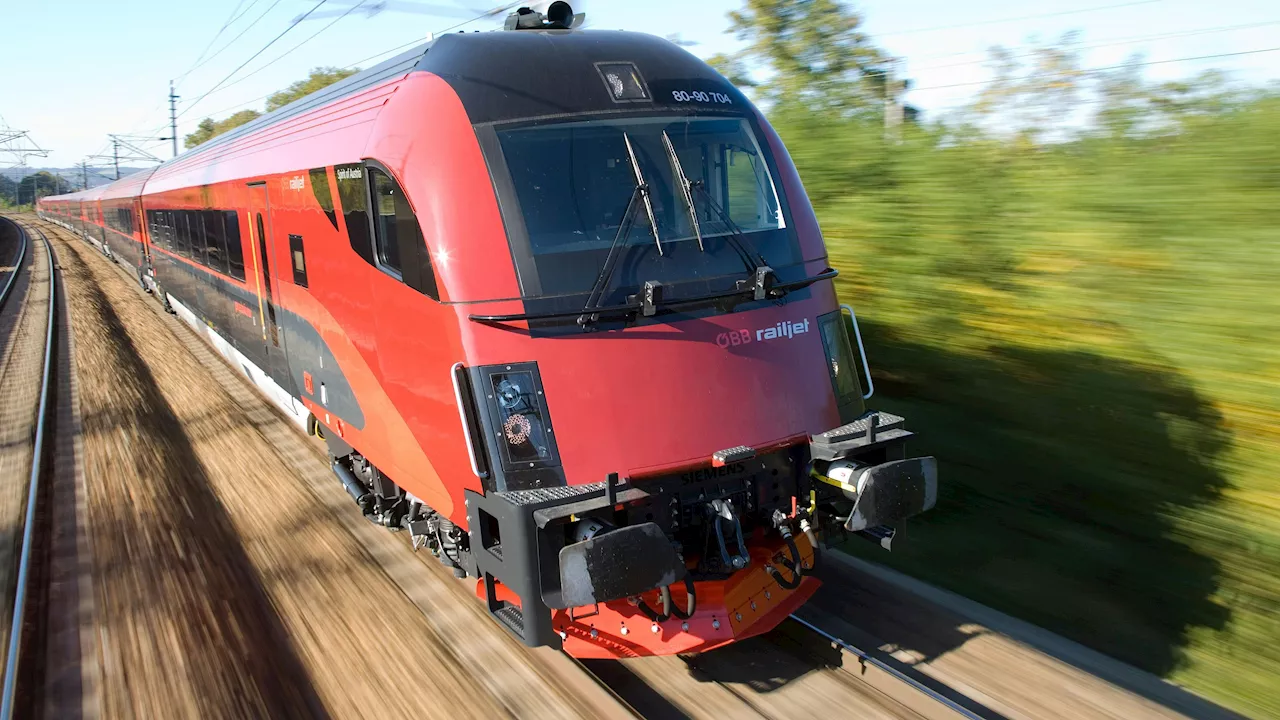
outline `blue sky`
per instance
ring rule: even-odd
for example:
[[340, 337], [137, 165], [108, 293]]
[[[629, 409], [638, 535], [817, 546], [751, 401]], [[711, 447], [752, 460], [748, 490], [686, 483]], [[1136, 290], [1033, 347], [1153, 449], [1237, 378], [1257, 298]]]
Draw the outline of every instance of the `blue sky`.
[[[338, 21], [328, 17], [301, 22], [215, 92], [190, 105], [314, 5], [318, 0], [132, 0], [125, 2], [74, 0], [0, 0], [0, 19], [7, 30], [0, 75], [0, 116], [10, 127], [28, 130], [40, 145], [52, 151], [48, 160], [30, 159], [32, 165], [69, 166], [94, 153], [109, 152], [106, 133], [168, 135], [166, 97], [169, 79], [179, 78], [179, 136], [189, 132], [205, 116], [223, 117], [240, 108], [262, 108], [262, 97], [304, 76], [316, 65], [344, 66], [465, 20], [499, 0], [433, 0], [434, 6], [457, 7], [457, 13], [434, 15], [387, 11], [368, 19], [357, 11]], [[1150, 79], [1174, 79], [1212, 68], [1228, 70], [1240, 82], [1259, 83], [1280, 79], [1280, 51], [1250, 52], [1280, 47], [1280, 4], [1272, 0], [1235, 0], [1210, 4], [1195, 0], [1060, 0], [1037, 3], [1001, 0], [958, 3], [953, 0], [866, 0], [853, 5], [865, 18], [865, 29], [879, 45], [902, 59], [915, 87], [908, 101], [935, 116], [968, 101], [989, 75], [983, 61], [990, 45], [1024, 47], [1030, 38], [1052, 39], [1070, 30], [1080, 31], [1086, 67], [1112, 67], [1136, 52], [1157, 63], [1144, 68]], [[727, 33], [727, 12], [741, 5], [741, 0], [581, 0], [591, 27], [634, 30], [662, 35], [679, 34], [700, 57], [737, 48], [737, 41]], [[183, 77], [236, 8], [247, 13], [221, 33], [208, 52], [218, 55]], [[348, 7], [359, 0], [329, 0], [316, 14]], [[1199, 61], [1161, 62], [1180, 58], [1243, 52], [1251, 53]], [[467, 29], [492, 30], [500, 20], [488, 19], [465, 25]], [[170, 157], [168, 142], [144, 145], [163, 158]], [[319, 31], [314, 39], [285, 53]]]

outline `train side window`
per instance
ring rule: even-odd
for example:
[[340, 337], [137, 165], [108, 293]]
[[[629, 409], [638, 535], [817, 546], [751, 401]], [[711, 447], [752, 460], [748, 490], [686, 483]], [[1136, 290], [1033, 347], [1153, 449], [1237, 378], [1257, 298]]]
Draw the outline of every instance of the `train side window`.
[[223, 211], [223, 215], [227, 246], [228, 273], [234, 278], [243, 282], [246, 278], [244, 264], [243, 248], [237, 211]]
[[190, 255], [185, 242], [185, 227], [183, 223], [182, 213], [174, 213], [173, 220], [174, 224], [164, 236], [164, 241], [171, 245], [176, 253], [185, 257]]
[[192, 257], [207, 267], [209, 263], [207, 252], [208, 240], [203, 215], [200, 211], [189, 211], [189, 226], [191, 230], [191, 245]]
[[293, 275], [293, 282], [302, 287], [308, 287], [307, 273], [303, 243], [303, 239], [302, 235], [288, 234]]
[[334, 229], [338, 229], [334, 204], [328, 177], [327, 168], [322, 167], [309, 170], [309, 177], [312, 193]]
[[369, 222], [367, 209], [368, 203], [364, 174], [364, 166], [360, 164], [335, 165], [335, 172], [339, 198], [351, 247], [363, 260], [371, 265], [375, 265], [369, 228]]
[[177, 224], [177, 216], [180, 214], [172, 211], [158, 211], [161, 228], [161, 234], [165, 243], [176, 245], [179, 241], [179, 228]]
[[210, 269], [223, 274], [228, 273], [226, 240], [223, 226], [222, 215], [220, 211], [206, 210], [200, 212], [204, 224], [207, 253], [207, 264]]
[[415, 214], [402, 189], [390, 175], [376, 167], [366, 166], [375, 207], [375, 245], [380, 263], [385, 268], [392, 270], [405, 284], [434, 299], [439, 299], [436, 281], [428, 250]]
[[179, 255], [190, 258], [190, 233], [187, 218], [187, 214], [184, 210], [174, 213], [173, 212], [175, 223], [172, 234], [174, 244]]
[[397, 232], [400, 228], [397, 219], [397, 201], [404, 202], [402, 191], [390, 177], [376, 168], [367, 168], [374, 199], [375, 245], [379, 263], [386, 268], [392, 270], [397, 274], [401, 272], [398, 237]]

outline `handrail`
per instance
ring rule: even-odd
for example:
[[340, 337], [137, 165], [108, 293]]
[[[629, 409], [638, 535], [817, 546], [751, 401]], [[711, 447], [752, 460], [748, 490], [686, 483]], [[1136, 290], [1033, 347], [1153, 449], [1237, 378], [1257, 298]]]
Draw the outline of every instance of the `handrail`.
[[867, 382], [867, 392], [861, 396], [865, 400], [871, 398], [874, 394], [874, 384], [872, 379], [856, 314], [851, 306], [847, 304], [842, 304], [840, 309], [848, 311], [852, 319], [852, 325], [854, 330], [857, 346], [861, 360], [864, 374]]
[[474, 474], [479, 478], [484, 479], [488, 477], [488, 473], [480, 469], [475, 452], [475, 446], [472, 436], [469, 419], [466, 412], [462, 390], [458, 377], [458, 370], [465, 367], [462, 362], [456, 362], [451, 368], [451, 375], [455, 396], [464, 433], [464, 437], [471, 466]]

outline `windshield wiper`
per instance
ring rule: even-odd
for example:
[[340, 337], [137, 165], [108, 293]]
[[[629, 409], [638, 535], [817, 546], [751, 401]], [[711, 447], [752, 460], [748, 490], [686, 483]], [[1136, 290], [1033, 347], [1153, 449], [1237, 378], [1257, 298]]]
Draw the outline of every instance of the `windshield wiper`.
[[721, 220], [730, 231], [726, 238], [752, 275], [752, 286], [754, 299], [762, 300], [773, 294], [776, 277], [774, 272], [762, 255], [747, 248], [742, 239], [745, 234], [741, 229], [707, 191], [702, 180], [690, 183], [690, 187], [701, 192], [709, 206], [720, 216]]
[[628, 134], [624, 132], [623, 137], [636, 180], [636, 182], [623, 215], [619, 222], [618, 228], [600, 271], [589, 293], [585, 304], [578, 317], [578, 324], [586, 329], [599, 318], [599, 312], [590, 312], [597, 310], [616, 268], [620, 253], [619, 249], [623, 240], [629, 235], [637, 196], [643, 201], [660, 256], [663, 252], [650, 199], [648, 186], [645, 182]]
[[687, 207], [692, 229], [697, 240], [700, 251], [705, 253], [705, 249], [697, 215], [692, 196], [692, 186], [684, 171], [673, 144], [665, 130], [662, 131], [662, 138], [671, 164]]
[[644, 178], [628, 134], [624, 132], [623, 136], [628, 155], [636, 180], [636, 189], [640, 194], [650, 223], [650, 227], [660, 256], [664, 254], [663, 248], [656, 223], [656, 218], [652, 206], [649, 187]]

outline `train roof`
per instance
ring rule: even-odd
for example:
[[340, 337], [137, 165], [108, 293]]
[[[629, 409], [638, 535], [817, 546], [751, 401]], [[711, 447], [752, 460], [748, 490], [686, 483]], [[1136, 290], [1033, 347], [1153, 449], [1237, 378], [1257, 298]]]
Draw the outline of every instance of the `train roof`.
[[[79, 193], [58, 198], [87, 200], [139, 194], [144, 182], [184, 172], [220, 157], [241, 140], [322, 107], [421, 70], [443, 78], [457, 92], [473, 124], [666, 106], [687, 113], [688, 108], [672, 101], [672, 90], [713, 90], [728, 98], [727, 108], [741, 111], [750, 105], [746, 98], [716, 71], [684, 49], [664, 39], [638, 32], [570, 29], [537, 29], [452, 33], [438, 37], [216, 137], [152, 169], [91, 190], [97, 194], [78, 198]], [[606, 76], [617, 67], [635, 69], [644, 97], [615, 98]]]
[[135, 197], [141, 194], [146, 181], [156, 172], [156, 168], [152, 167], [132, 173], [102, 187], [103, 192], [99, 199], [106, 200], [120, 198]]
[[459, 95], [473, 124], [513, 119], [620, 109], [598, 67], [613, 64], [633, 64], [645, 79], [652, 97], [674, 83], [712, 84], [741, 97], [723, 77], [687, 51], [662, 38], [637, 32], [589, 30], [519, 30], [447, 34], [414, 48], [218, 136], [175, 159], [181, 161], [193, 159], [289, 119], [415, 71], [425, 71], [445, 79]]

